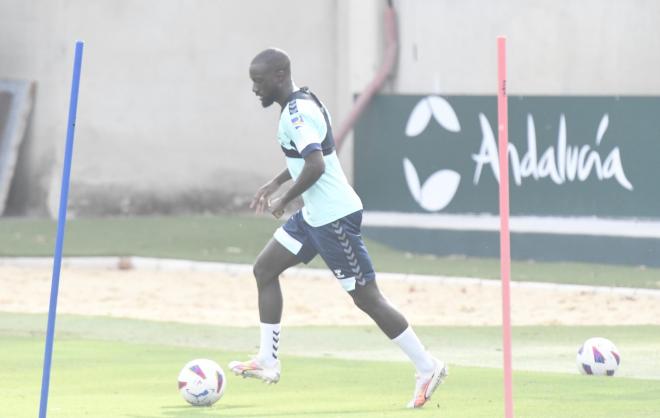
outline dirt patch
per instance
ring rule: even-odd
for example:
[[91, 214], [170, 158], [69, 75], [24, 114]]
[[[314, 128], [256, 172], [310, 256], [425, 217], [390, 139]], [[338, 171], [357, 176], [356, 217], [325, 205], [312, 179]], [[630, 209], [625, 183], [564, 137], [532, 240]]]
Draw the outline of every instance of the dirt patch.
[[[239, 326], [257, 325], [256, 287], [253, 277], [247, 272], [160, 271], [137, 269], [83, 268], [62, 268], [58, 307], [58, 313]], [[512, 324], [517, 325], [540, 325], [545, 324], [586, 325], [660, 324], [660, 295], [649, 292], [628, 293], [604, 292], [557, 286], [513, 286], [512, 291]], [[501, 321], [501, 291], [497, 283], [469, 280], [395, 279], [384, 275], [378, 284], [390, 301], [400, 309], [413, 325], [499, 325]], [[284, 325], [298, 325], [371, 324], [371, 320], [355, 307], [331, 274], [309, 274], [300, 271], [282, 276], [284, 297]], [[0, 311], [26, 313], [44, 313], [48, 311], [52, 271], [48, 268], [0, 266]]]

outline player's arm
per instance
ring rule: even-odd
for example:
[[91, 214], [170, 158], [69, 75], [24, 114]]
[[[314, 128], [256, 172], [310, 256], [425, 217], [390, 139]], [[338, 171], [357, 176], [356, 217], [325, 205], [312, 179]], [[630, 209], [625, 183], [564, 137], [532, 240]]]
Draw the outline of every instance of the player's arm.
[[275, 183], [278, 187], [285, 183], [292, 178], [288, 168], [285, 168], [282, 172], [275, 177], [271, 182]]
[[257, 213], [262, 213], [268, 206], [268, 200], [270, 196], [278, 190], [280, 186], [290, 180], [291, 176], [287, 168], [271, 180], [258, 189], [254, 196], [250, 205], [250, 208], [254, 208]]
[[269, 210], [277, 219], [282, 215], [287, 204], [300, 195], [314, 184], [323, 174], [325, 170], [325, 163], [323, 157], [321, 144], [327, 132], [325, 118], [316, 104], [309, 100], [298, 100], [295, 104], [289, 106], [289, 117], [284, 119], [286, 133], [304, 160], [304, 164], [301, 172], [290, 189], [280, 198], [272, 200]]
[[281, 217], [287, 204], [299, 196], [310, 187], [321, 177], [325, 170], [325, 164], [320, 146], [304, 156], [305, 162], [301, 173], [292, 186], [280, 199], [273, 201], [270, 209], [272, 214], [277, 218]]

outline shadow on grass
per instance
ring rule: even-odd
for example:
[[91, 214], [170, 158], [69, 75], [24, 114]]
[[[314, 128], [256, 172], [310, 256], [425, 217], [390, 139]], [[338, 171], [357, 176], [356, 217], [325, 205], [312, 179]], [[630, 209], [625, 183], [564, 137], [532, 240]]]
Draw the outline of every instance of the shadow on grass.
[[[262, 417], [266, 416], [262, 410], [258, 410], [251, 412], [245, 411], [253, 405], [237, 404], [223, 404], [222, 406], [208, 407], [198, 407], [183, 405], [161, 407], [162, 415], [129, 415], [128, 418], [162, 418], [163, 416], [172, 417], [186, 417], [219, 416], [229, 418], [254, 417]], [[381, 410], [374, 409], [366, 410], [362, 409], [356, 410], [342, 410], [329, 408], [326, 410], [317, 410], [313, 412], [305, 411], [292, 411], [277, 413], [267, 412], [268, 418], [314, 416], [318, 415], [327, 416], [356, 416], [360, 416], [366, 413], [373, 413], [384, 412]]]

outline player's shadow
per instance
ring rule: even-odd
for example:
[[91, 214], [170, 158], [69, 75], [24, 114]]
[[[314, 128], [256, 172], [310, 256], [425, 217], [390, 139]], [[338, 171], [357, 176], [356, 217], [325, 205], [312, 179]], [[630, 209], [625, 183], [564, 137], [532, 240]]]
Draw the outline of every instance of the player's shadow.
[[[164, 415], [170, 417], [183, 417], [187, 418], [213, 416], [221, 416], [224, 418], [243, 418], [250, 416], [265, 418], [262, 414], [247, 413], [244, 411], [236, 411], [251, 407], [250, 405], [230, 404], [224, 403], [221, 407], [217, 408], [213, 407], [193, 407], [185, 405], [169, 406], [162, 407], [163, 415], [154, 416], [146, 415], [131, 415], [130, 418], [158, 418]], [[272, 413], [267, 414], [267, 418], [303, 417], [307, 417], [319, 414], [324, 414], [331, 413], [349, 417], [354, 416], [358, 417], [366, 413], [382, 412], [382, 409], [363, 410], [345, 410], [332, 409], [325, 411], [308, 412], [302, 411], [294, 412]]]
[[[197, 417], [218, 416], [229, 418], [245, 418], [245, 412], [234, 411], [237, 409], [249, 408], [251, 405], [244, 405], [223, 403], [221, 408], [207, 407], [192, 407], [187, 405], [167, 406], [161, 407], [163, 413], [159, 415], [128, 415], [129, 418], [162, 418], [163, 415], [170, 417], [193, 418]], [[358, 417], [366, 413], [382, 412], [382, 409], [341, 411], [335, 408], [326, 410], [304, 411], [290, 412], [284, 413], [280, 412], [276, 412], [269, 414], [260, 413], [258, 417], [309, 417], [320, 413], [323, 414], [330, 413], [348, 417], [353, 416]]]
[[163, 416], [172, 417], [190, 418], [195, 417], [217, 416], [220, 411], [229, 410], [229, 414], [222, 413], [222, 417], [243, 417], [246, 415], [239, 413], [235, 415], [230, 411], [237, 409], [245, 408], [247, 406], [241, 405], [233, 405], [225, 403], [221, 408], [207, 407], [195, 407], [187, 405], [165, 406], [161, 407], [162, 414], [156, 415], [128, 415], [129, 418], [162, 418]]

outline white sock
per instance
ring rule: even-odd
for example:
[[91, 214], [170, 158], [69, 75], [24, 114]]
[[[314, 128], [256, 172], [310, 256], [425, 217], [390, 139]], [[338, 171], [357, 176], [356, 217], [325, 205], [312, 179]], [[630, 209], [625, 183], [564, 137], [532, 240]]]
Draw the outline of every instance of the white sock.
[[414, 364], [419, 374], [423, 376], [431, 374], [434, 370], [435, 365], [432, 357], [426, 350], [410, 325], [407, 329], [398, 336], [392, 340], [401, 348]]
[[278, 358], [278, 353], [280, 334], [280, 324], [272, 324], [260, 323], [260, 347], [257, 359], [265, 366], [269, 367], [274, 365]]

